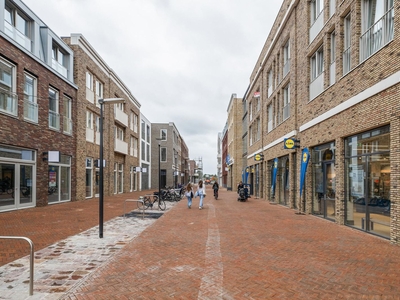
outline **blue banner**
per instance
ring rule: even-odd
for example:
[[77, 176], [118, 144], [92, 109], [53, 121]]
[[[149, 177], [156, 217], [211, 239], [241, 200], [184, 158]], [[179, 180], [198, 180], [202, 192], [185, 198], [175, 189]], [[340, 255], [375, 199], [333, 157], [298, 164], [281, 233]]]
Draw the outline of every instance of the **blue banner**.
[[275, 195], [276, 181], [278, 170], [278, 158], [275, 158], [273, 164], [272, 175], [271, 192], [271, 196], [274, 197]]
[[242, 182], [247, 183], [249, 174], [249, 167], [247, 167], [245, 173], [245, 180]]
[[308, 148], [304, 148], [302, 151], [302, 155], [300, 173], [300, 196], [301, 198], [303, 188], [305, 181], [306, 172], [310, 156]]

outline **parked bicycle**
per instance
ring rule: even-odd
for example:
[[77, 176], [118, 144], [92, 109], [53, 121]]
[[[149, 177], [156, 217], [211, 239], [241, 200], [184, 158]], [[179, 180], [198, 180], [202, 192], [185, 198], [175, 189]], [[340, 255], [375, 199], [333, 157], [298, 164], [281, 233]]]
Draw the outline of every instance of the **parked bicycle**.
[[177, 194], [173, 188], [169, 188], [161, 190], [161, 199], [165, 201], [179, 201], [181, 199], [179, 195]]
[[149, 208], [153, 208], [154, 205], [158, 205], [158, 208], [163, 211], [166, 209], [166, 205], [165, 201], [161, 199], [156, 195], [144, 195], [140, 200], [144, 201], [142, 202], [137, 202], [138, 209], [141, 210], [146, 210]]

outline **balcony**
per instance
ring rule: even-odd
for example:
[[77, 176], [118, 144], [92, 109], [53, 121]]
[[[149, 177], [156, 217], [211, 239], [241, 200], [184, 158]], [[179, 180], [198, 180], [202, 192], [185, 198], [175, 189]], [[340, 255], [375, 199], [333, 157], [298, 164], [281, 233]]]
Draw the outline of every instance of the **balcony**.
[[94, 141], [94, 130], [92, 128], [88, 128], [87, 126], [86, 131], [86, 141], [89, 142], [93, 143]]
[[58, 72], [60, 74], [65, 77], [67, 77], [67, 68], [66, 68], [57, 61], [53, 59], [52, 60], [52, 68]]
[[90, 101], [89, 102], [94, 104], [94, 91], [93, 91], [87, 87], [86, 88], [86, 100]]
[[1, 88], [0, 89], [0, 111], [9, 114], [16, 116], [17, 116], [17, 108], [18, 96], [8, 90]]
[[114, 151], [120, 153], [127, 155], [128, 153], [128, 144], [125, 142], [121, 140], [117, 139], [115, 139], [115, 146]]
[[128, 127], [128, 115], [125, 113], [120, 109], [116, 107], [115, 108], [115, 121], [119, 123], [125, 127]]
[[315, 80], [310, 83], [309, 94], [309, 99], [310, 101], [317, 97], [317, 96], [323, 92], [324, 88], [324, 72], [322, 72]]
[[389, 42], [393, 40], [394, 34], [394, 7], [387, 11], [385, 15], [381, 18], [366, 31], [360, 38], [360, 60], [361, 62], [365, 60], [380, 49]]
[[12, 25], [6, 21], [4, 23], [4, 29], [5, 33], [19, 44], [29, 51], [31, 52], [32, 50], [32, 41], [25, 35], [19, 31]]
[[316, 37], [322, 29], [324, 25], [324, 10], [322, 10], [319, 14], [315, 21], [311, 26], [309, 30], [309, 44], [313, 43], [312, 42]]
[[35, 123], [38, 123], [38, 104], [27, 100], [25, 100], [24, 103], [24, 118]]

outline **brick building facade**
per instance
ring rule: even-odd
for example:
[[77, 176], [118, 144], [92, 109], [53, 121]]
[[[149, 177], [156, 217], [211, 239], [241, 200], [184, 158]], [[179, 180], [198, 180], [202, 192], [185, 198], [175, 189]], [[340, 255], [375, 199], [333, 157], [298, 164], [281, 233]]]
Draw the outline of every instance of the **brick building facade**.
[[74, 79], [79, 87], [77, 98], [79, 107], [76, 117], [77, 127], [77, 148], [76, 155], [77, 165], [76, 178], [87, 178], [77, 182], [77, 199], [81, 200], [87, 198], [98, 197], [99, 187], [100, 117], [100, 108], [98, 99], [123, 98], [125, 103], [103, 104], [103, 144], [105, 165], [104, 170], [104, 196], [120, 193], [123, 193], [140, 189], [139, 175], [140, 169], [139, 133], [140, 105], [128, 88], [117, 75], [106, 63], [84, 37], [80, 34], [72, 34], [71, 37], [62, 38], [71, 48], [74, 52]]
[[[400, 7], [392, 1], [339, 1], [329, 0], [295, 1], [284, 0], [281, 8], [250, 78], [250, 84], [244, 99], [249, 127], [247, 162], [244, 167], [259, 168], [258, 180], [265, 184], [259, 187], [259, 193], [266, 199], [289, 207], [303, 213], [310, 214], [389, 239], [394, 243], [399, 243], [400, 234], [398, 185], [399, 175], [399, 158], [398, 154], [399, 136], [399, 61], [396, 55], [400, 40], [398, 36]], [[301, 182], [301, 165], [309, 158], [303, 186]], [[254, 131], [253, 123], [259, 118], [263, 129]], [[256, 154], [262, 154], [263, 160], [258, 162], [253, 159]], [[291, 139], [293, 143], [284, 149], [285, 139]], [[255, 96], [261, 95], [261, 108]]]
[[73, 53], [65, 43], [59, 38], [27, 7], [20, 1], [0, 1], [0, 6], [3, 12], [0, 17], [0, 127], [0, 211], [12, 210], [76, 200], [76, 177], [72, 175], [76, 169], [75, 153], [76, 149], [74, 116], [78, 108], [76, 100], [77, 88], [73, 81]]
[[242, 99], [238, 98], [236, 94], [232, 94], [228, 107], [227, 112], [228, 113], [227, 142], [228, 152], [229, 158], [227, 162], [227, 165], [229, 169], [227, 179], [227, 188], [235, 190], [237, 185], [242, 179], [243, 170], [242, 169], [242, 157], [243, 149], [241, 141], [242, 137], [242, 122], [241, 122], [243, 114]]

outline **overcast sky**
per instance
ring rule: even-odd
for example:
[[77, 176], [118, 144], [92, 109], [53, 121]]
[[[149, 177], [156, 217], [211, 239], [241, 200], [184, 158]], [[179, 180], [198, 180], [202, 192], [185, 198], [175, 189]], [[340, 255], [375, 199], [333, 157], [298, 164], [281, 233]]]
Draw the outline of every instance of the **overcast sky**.
[[217, 174], [217, 140], [218, 132], [222, 132], [227, 118], [227, 109], [232, 93], [242, 98], [250, 82], [249, 78], [279, 10], [282, 0], [113, 0], [22, 0], [58, 36], [68, 36], [72, 33], [81, 33], [115, 72], [141, 104], [141, 111], [151, 123], [163, 123], [174, 122], [189, 149], [190, 159], [202, 158], [205, 173]]

